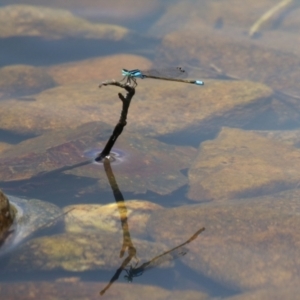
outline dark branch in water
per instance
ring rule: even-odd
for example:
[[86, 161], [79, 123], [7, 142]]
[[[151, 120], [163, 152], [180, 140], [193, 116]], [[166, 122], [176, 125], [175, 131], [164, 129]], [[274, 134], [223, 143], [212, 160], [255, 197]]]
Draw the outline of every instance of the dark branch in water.
[[128, 281], [132, 281], [133, 277], [141, 276], [144, 271], [168, 259], [168, 254], [173, 259], [186, 254], [188, 250], [182, 247], [188, 244], [195, 240], [205, 229], [204, 227], [195, 232], [190, 238], [183, 243], [159, 255], [137, 267], [130, 266], [130, 268], [126, 269], [127, 266], [136, 255], [137, 251], [132, 242], [128, 225], [127, 210], [125, 203], [124, 198], [119, 188], [115, 178], [108, 158], [104, 158], [103, 161], [104, 169], [114, 195], [115, 200], [119, 211], [121, 224], [123, 233], [123, 243], [120, 252], [120, 258], [123, 257], [126, 250], [127, 249], [128, 254], [114, 274], [106, 286], [100, 291], [100, 295], [103, 295], [111, 286], [114, 282], [118, 280], [123, 270], [128, 274], [124, 277], [128, 279]]
[[127, 274], [125, 277], [130, 282], [132, 282], [133, 278], [133, 277], [137, 277], [143, 275], [144, 271], [167, 260], [168, 259], [167, 255], [169, 254], [174, 259], [179, 256], [182, 256], [186, 254], [188, 250], [183, 247], [184, 246], [189, 243], [196, 239], [200, 233], [201, 234], [205, 229], [204, 227], [200, 229], [192, 236], [185, 242], [159, 255], [137, 267], [136, 266], [134, 267], [130, 266], [129, 270], [125, 269], [125, 270]]
[[112, 190], [117, 204], [120, 217], [121, 224], [123, 232], [123, 242], [120, 253], [120, 257], [121, 259], [124, 255], [126, 248], [128, 248], [128, 256], [124, 260], [121, 265], [117, 270], [105, 288], [100, 291], [100, 295], [103, 295], [110, 287], [119, 277], [122, 272], [130, 262], [132, 258], [136, 256], [136, 249], [133, 244], [131, 240], [129, 228], [127, 220], [127, 209], [125, 203], [124, 198], [119, 188], [112, 170], [111, 167], [110, 162], [108, 158], [103, 159], [104, 168]]
[[102, 83], [99, 87], [104, 86], [110, 85], [114, 85], [123, 88], [127, 91], [126, 97], [125, 97], [120, 93], [118, 93], [118, 95], [123, 104], [120, 118], [112, 134], [102, 152], [98, 154], [95, 160], [99, 162], [109, 155], [112, 148], [117, 139], [122, 132], [127, 123], [126, 119], [127, 119], [128, 110], [130, 105], [131, 100], [133, 97], [135, 93], [135, 88], [127, 84], [123, 84], [119, 82], [113, 81], [107, 81]]

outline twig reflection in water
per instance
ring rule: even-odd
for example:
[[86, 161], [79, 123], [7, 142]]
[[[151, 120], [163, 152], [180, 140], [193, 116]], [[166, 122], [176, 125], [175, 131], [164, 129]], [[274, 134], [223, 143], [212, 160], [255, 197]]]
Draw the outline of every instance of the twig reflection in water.
[[124, 198], [119, 188], [110, 165], [110, 161], [108, 158], [104, 158], [102, 161], [104, 165], [105, 172], [109, 182], [114, 195], [115, 200], [117, 204], [118, 209], [123, 233], [123, 241], [122, 246], [120, 252], [120, 258], [122, 258], [127, 248], [128, 248], [128, 256], [124, 260], [121, 265], [117, 270], [105, 288], [100, 291], [100, 295], [103, 295], [110, 287], [119, 277], [122, 272], [130, 262], [132, 258], [136, 256], [136, 249], [132, 243], [127, 220], [127, 209], [125, 203]]
[[181, 256], [184, 256], [188, 251], [188, 249], [183, 247], [185, 245], [191, 242], [196, 239], [199, 234], [205, 230], [204, 226], [203, 228], [199, 229], [194, 235], [185, 242], [182, 244], [155, 257], [149, 261], [144, 263], [140, 266], [138, 267], [134, 267], [130, 266], [129, 270], [125, 269], [127, 273], [127, 275], [123, 276], [130, 282], [132, 282], [133, 278], [136, 277], [141, 276], [145, 271], [150, 269], [151, 268], [158, 266], [164, 262], [169, 260], [173, 260]]
[[125, 203], [124, 198], [119, 188], [111, 168], [110, 162], [108, 158], [105, 158], [101, 161], [103, 162], [105, 171], [114, 195], [117, 205], [120, 216], [120, 218], [123, 234], [123, 242], [120, 253], [120, 258], [122, 258], [125, 252], [126, 248], [128, 248], [128, 256], [124, 260], [121, 265], [117, 270], [107, 285], [99, 292], [102, 296], [119, 277], [123, 270], [128, 274], [124, 276], [131, 282], [134, 277], [141, 276], [145, 271], [153, 267], [157, 266], [165, 261], [175, 259], [186, 254], [188, 250], [184, 246], [197, 238], [199, 234], [205, 230], [205, 228], [200, 229], [191, 237], [185, 242], [155, 257], [149, 261], [144, 263], [138, 267], [134, 267], [130, 266], [130, 268], [126, 269], [127, 265], [129, 264], [133, 257], [136, 257], [136, 249], [133, 244], [131, 240], [127, 218], [127, 209]]

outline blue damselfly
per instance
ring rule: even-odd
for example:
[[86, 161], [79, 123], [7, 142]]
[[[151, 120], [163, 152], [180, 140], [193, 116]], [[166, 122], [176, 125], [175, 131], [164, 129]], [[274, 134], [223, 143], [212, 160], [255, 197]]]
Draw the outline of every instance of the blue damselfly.
[[130, 84], [132, 81], [134, 84], [134, 86], [137, 86], [137, 83], [136, 79], [138, 78], [142, 79], [147, 78], [158, 79], [163, 80], [180, 82], [198, 85], [204, 85], [204, 82], [199, 80], [193, 80], [183, 79], [179, 77], [187, 77], [187, 73], [185, 70], [180, 67], [175, 67], [177, 68], [167, 68], [159, 70], [153, 69], [145, 71], [140, 71], [142, 70], [136, 69], [132, 70], [122, 69], [122, 75], [124, 76], [122, 80], [126, 79], [126, 83]]

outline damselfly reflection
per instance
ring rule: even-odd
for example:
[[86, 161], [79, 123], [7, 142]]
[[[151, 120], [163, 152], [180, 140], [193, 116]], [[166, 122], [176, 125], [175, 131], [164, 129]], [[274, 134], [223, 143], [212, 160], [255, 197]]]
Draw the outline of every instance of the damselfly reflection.
[[130, 282], [132, 282], [133, 278], [141, 276], [145, 271], [156, 266], [158, 266], [163, 263], [167, 261], [173, 260], [181, 256], [184, 256], [188, 251], [188, 249], [184, 248], [185, 245], [191, 242], [197, 238], [199, 234], [205, 230], [205, 228], [201, 228], [190, 238], [185, 242], [155, 257], [149, 261], [144, 263], [141, 266], [137, 267], [132, 267], [131, 265], [129, 269], [124, 269], [127, 274], [123, 277], [125, 278]]
[[181, 247], [180, 248], [176, 248], [165, 252], [162, 254], [155, 257], [149, 261], [144, 263], [138, 267], [136, 267], [138, 263], [137, 263], [135, 267], [130, 266], [130, 268], [128, 269], [124, 269], [127, 274], [127, 275], [123, 276], [129, 281], [127, 282], [132, 282], [133, 278], [141, 276], [146, 271], [152, 268], [159, 266], [164, 263], [178, 258], [184, 256], [188, 251], [188, 249]]

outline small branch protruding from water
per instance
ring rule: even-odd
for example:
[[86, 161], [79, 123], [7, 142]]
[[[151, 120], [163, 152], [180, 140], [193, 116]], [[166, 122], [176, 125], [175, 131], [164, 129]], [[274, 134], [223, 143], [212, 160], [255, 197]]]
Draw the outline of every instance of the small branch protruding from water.
[[122, 132], [127, 123], [127, 115], [131, 100], [133, 97], [135, 93], [135, 88], [125, 83], [124, 84], [113, 80], [114, 81], [107, 81], [100, 84], [99, 87], [103, 86], [112, 85], [117, 86], [123, 88], [127, 91], [127, 93], [125, 97], [120, 93], [118, 93], [118, 95], [123, 104], [120, 118], [112, 134], [104, 148], [101, 153], [98, 154], [95, 160], [98, 162], [102, 161], [105, 157], [108, 157], [113, 146], [119, 136]]

